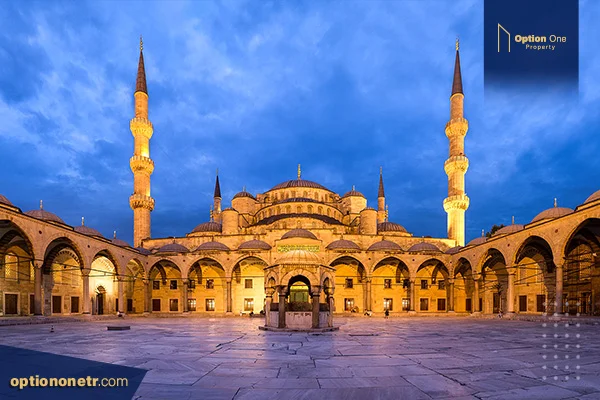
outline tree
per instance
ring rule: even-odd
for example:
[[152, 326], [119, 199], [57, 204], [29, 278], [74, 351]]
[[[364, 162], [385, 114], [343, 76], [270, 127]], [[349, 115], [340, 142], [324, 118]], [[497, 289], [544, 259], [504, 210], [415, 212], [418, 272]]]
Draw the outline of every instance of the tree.
[[491, 238], [493, 234], [497, 232], [500, 229], [506, 226], [503, 224], [498, 225], [494, 224], [489, 232], [488, 232], [484, 235], [488, 238]]

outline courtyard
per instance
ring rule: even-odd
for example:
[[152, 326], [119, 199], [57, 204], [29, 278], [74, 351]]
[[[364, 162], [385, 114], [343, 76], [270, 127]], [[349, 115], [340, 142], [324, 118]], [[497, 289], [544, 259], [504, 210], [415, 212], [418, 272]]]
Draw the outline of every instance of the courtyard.
[[[140, 368], [149, 370], [134, 398], [145, 399], [422, 399], [600, 399], [600, 343], [597, 324], [587, 321], [578, 322], [528, 321], [460, 317], [432, 318], [371, 318], [335, 317], [339, 331], [319, 334], [266, 332], [257, 329], [265, 320], [258, 318], [138, 318], [120, 320], [58, 323], [51, 334], [49, 324], [6, 326], [1, 328], [0, 344]], [[109, 324], [131, 325], [130, 331], [106, 331]]]

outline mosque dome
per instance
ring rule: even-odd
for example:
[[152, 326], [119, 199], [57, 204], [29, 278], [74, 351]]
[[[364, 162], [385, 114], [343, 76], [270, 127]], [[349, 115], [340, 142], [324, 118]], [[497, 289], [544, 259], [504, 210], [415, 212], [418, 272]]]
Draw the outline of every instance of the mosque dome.
[[254, 200], [256, 200], [254, 196], [250, 193], [244, 190], [243, 191], [236, 193], [233, 197], [233, 199], [242, 198], [250, 198]]
[[0, 204], [6, 204], [4, 205], [14, 206], [6, 197], [0, 194]]
[[520, 224], [510, 224], [512, 225], [505, 226], [499, 229], [495, 232], [493, 236], [501, 235], [504, 234], [508, 234], [520, 231], [524, 229], [524, 225]]
[[158, 249], [158, 252], [163, 252], [182, 253], [186, 253], [190, 250], [184, 246], [180, 244], [176, 243], [172, 243], [164, 245]]
[[397, 244], [393, 242], [386, 240], [382, 240], [377, 242], [376, 242], [369, 247], [367, 251], [402, 251], [402, 248]]
[[132, 247], [125, 241], [117, 238], [113, 238], [112, 240], [111, 238], [111, 242], [115, 245], [122, 247]]
[[402, 232], [407, 233], [407, 231], [402, 225], [395, 223], [386, 221], [386, 222], [379, 223], [377, 224], [377, 228], [378, 232]]
[[333, 241], [329, 245], [325, 247], [330, 250], [342, 250], [359, 251], [360, 247], [355, 243], [351, 241], [342, 239], [341, 239]]
[[344, 194], [343, 197], [349, 197], [353, 196], [365, 198], [365, 197], [362, 193], [358, 191], [353, 188], [353, 189]]
[[277, 262], [279, 264], [304, 264], [308, 265], [321, 264], [321, 261], [319, 257], [316, 253], [310, 251], [299, 249], [286, 252]]
[[300, 228], [296, 228], [289, 231], [284, 234], [281, 238], [282, 239], [295, 238], [307, 238], [317, 240], [319, 239], [311, 232], [305, 229]]
[[86, 235], [91, 236], [103, 237], [103, 236], [100, 232], [93, 228], [87, 226], [81, 225], [82, 226], [77, 226], [73, 229], [78, 232]]
[[441, 252], [439, 248], [431, 243], [422, 242], [420, 243], [415, 244], [408, 249], [408, 252], [432, 252], [439, 253]]
[[242, 243], [238, 248], [238, 250], [270, 250], [271, 246], [267, 243], [263, 241], [254, 239], [255, 240], [250, 240]]
[[212, 222], [205, 222], [198, 225], [192, 230], [192, 233], [203, 232], [222, 232], [222, 225], [219, 223], [211, 221]]
[[299, 179], [294, 180], [290, 180], [276, 185], [269, 190], [273, 190], [289, 188], [298, 188], [296, 187], [305, 188], [320, 189], [329, 191], [330, 190], [321, 185], [315, 182], [309, 180]]
[[481, 244], [486, 242], [487, 240], [487, 238], [482, 236], [483, 237], [478, 237], [474, 239], [467, 243], [467, 246], [473, 246]]
[[66, 225], [64, 221], [59, 217], [53, 213], [47, 211], [42, 209], [39, 209], [35, 210], [27, 211], [25, 214], [32, 217], [42, 220], [56, 222]]
[[553, 207], [539, 213], [531, 222], [532, 223], [540, 221], [547, 219], [552, 219], [561, 217], [572, 213], [573, 211], [572, 209], [565, 207]]
[[206, 242], [199, 245], [195, 250], [196, 251], [230, 251], [229, 247], [222, 243], [214, 241], [209, 241], [211, 242]]
[[445, 254], [455, 254], [459, 252], [463, 247], [464, 246], [456, 246], [446, 250]]
[[146, 255], [148, 255], [152, 253], [150, 250], [140, 247], [138, 247], [134, 249], [136, 250], [140, 253]]
[[[584, 204], [590, 203], [600, 199], [600, 189], [592, 194], [585, 200]], [[1, 198], [3, 197], [0, 194], [0, 202], [2, 202]]]

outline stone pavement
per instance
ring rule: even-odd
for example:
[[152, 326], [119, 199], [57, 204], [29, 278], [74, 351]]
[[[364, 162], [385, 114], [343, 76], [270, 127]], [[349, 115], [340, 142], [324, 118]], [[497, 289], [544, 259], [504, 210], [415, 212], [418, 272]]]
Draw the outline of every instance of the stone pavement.
[[[257, 329], [262, 320], [246, 318], [132, 318], [118, 321], [97, 321], [57, 324], [51, 334], [47, 324], [0, 327], [0, 343], [13, 346], [141, 368], [149, 370], [135, 398], [146, 399], [358, 399], [600, 399], [600, 326], [588, 323], [542, 322], [457, 318], [352, 318], [336, 317], [337, 332], [317, 334], [264, 332]], [[106, 324], [130, 324], [130, 331], [106, 331]]]

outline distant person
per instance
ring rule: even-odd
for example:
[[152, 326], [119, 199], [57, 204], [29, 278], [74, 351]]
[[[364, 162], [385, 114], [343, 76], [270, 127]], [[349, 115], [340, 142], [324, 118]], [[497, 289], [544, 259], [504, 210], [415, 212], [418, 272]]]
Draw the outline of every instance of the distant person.
[[385, 316], [385, 319], [388, 319], [389, 317], [389, 309], [385, 309], [385, 314], [384, 312]]

